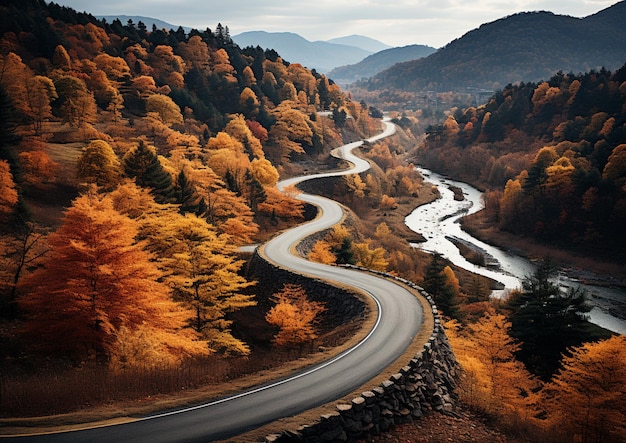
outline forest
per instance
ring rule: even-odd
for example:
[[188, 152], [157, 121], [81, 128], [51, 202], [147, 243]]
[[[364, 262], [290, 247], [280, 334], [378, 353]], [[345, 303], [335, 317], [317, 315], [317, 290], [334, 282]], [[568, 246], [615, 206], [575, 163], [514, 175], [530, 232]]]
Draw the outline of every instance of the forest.
[[[339, 332], [320, 328], [327, 308], [299, 286], [287, 284], [277, 294], [261, 294], [246, 274], [247, 255], [238, 248], [263, 242], [279, 231], [311, 217], [310, 209], [294, 198], [298, 191], [277, 192], [278, 179], [341, 165], [328, 159], [330, 150], [346, 142], [368, 137], [379, 131], [380, 110], [353, 98], [325, 76], [283, 59], [275, 51], [234, 45], [226, 25], [200, 31], [149, 29], [140, 23], [107, 22], [42, 0], [7, 1], [0, 6], [0, 335], [0, 418], [33, 417], [79, 411], [93, 405], [135, 401], [215, 385], [298, 358], [346, 339], [354, 331]], [[446, 330], [463, 371], [458, 390], [461, 401], [524, 441], [626, 441], [625, 339], [590, 327], [584, 293], [563, 293], [553, 282], [555, 267], [548, 259], [505, 301], [490, 301], [491, 283], [410, 246], [402, 219], [413, 208], [438, 196], [416, 171], [410, 159], [488, 189], [487, 212], [502, 229], [596, 249], [599, 253], [622, 254], [625, 195], [625, 73], [625, 69], [556, 76], [548, 81], [507, 86], [483, 106], [455, 108], [430, 114], [391, 113], [400, 129], [394, 138], [362, 148], [373, 167], [365, 173], [309, 185], [349, 207], [345, 223], [325, 232], [305, 251], [309, 259], [330, 264], [353, 264], [411, 279], [431, 293], [446, 318]], [[428, 127], [423, 145], [421, 130]]]
[[[218, 24], [215, 31], [149, 30], [141, 23], [107, 23], [52, 3], [35, 0], [2, 4], [2, 24], [0, 66], [0, 318], [2, 342], [2, 415], [72, 411], [78, 404], [127, 395], [133, 398], [155, 391], [195, 387], [291, 359], [314, 348], [317, 335], [334, 333], [318, 329], [325, 307], [298, 287], [287, 286], [280, 292], [259, 298], [254, 281], [245, 277], [246, 256], [238, 247], [258, 244], [279, 231], [310, 216], [303, 204], [294, 198], [296, 190], [281, 194], [275, 186], [279, 178], [326, 166], [329, 151], [351, 138], [362, 138], [378, 132], [380, 123], [366, 104], [353, 102], [328, 78], [258, 47], [239, 48], [230, 38], [228, 28]], [[136, 394], [132, 374], [145, 374], [151, 388]], [[364, 262], [380, 252], [362, 243], [359, 256]], [[63, 377], [68, 377], [79, 392], [64, 392]], [[95, 393], [93, 379], [102, 377], [104, 388]], [[49, 375], [57, 381], [45, 383]]]
[[578, 75], [558, 73], [549, 80], [538, 83], [524, 83], [508, 86], [496, 94], [485, 105], [453, 109], [444, 122], [427, 128], [427, 139], [416, 155], [427, 166], [467, 181], [490, 191], [486, 200], [487, 213], [501, 230], [536, 238], [545, 242], [577, 248], [619, 262], [624, 260], [625, 239], [622, 229], [626, 220], [626, 171], [625, 167], [626, 129], [626, 65], [615, 72], [601, 70]]

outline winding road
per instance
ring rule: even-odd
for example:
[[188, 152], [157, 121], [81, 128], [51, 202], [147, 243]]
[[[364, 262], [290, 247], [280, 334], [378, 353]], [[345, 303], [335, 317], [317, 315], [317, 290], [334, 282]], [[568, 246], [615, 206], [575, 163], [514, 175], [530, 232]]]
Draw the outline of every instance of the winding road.
[[[372, 297], [378, 308], [377, 321], [367, 337], [354, 347], [327, 361], [290, 377], [269, 383], [238, 394], [193, 407], [135, 419], [121, 424], [60, 433], [9, 437], [9, 441], [32, 442], [144, 442], [148, 443], [169, 442], [203, 442], [233, 437], [279, 418], [293, 415], [340, 398], [372, 379], [405, 352], [423, 323], [423, 311], [420, 302], [403, 286], [368, 273], [310, 262], [292, 254], [292, 247], [301, 239], [317, 231], [331, 227], [343, 219], [343, 210], [339, 204], [326, 198], [302, 193], [297, 198], [320, 207], [318, 218], [284, 232], [261, 247], [261, 252], [269, 260], [282, 267], [356, 288]], [[345, 145], [333, 151], [333, 155], [353, 163], [352, 169], [289, 179], [278, 183], [279, 189], [315, 178], [362, 172], [370, 168], [368, 163], [352, 154], [352, 150], [362, 145], [362, 141]], [[395, 133], [395, 125], [384, 120], [385, 131], [365, 141], [374, 142]]]

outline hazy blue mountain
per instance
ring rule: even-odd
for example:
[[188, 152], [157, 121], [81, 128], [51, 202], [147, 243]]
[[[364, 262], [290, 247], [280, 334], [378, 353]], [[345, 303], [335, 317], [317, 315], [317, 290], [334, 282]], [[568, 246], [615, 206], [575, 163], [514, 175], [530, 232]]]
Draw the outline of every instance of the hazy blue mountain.
[[251, 31], [232, 36], [233, 41], [243, 48], [249, 46], [259, 46], [265, 49], [274, 49], [285, 60], [292, 63], [299, 63], [310, 69], [315, 69], [319, 72], [325, 73], [337, 66], [356, 63], [372, 53], [358, 47], [321, 41], [312, 42], [295, 33], [280, 32]]
[[326, 40], [329, 43], [339, 44], [353, 46], [363, 49], [372, 53], [380, 52], [381, 51], [392, 48], [392, 46], [390, 46], [377, 40], [365, 36], [352, 34], [354, 35], [347, 36]]
[[421, 45], [408, 45], [408, 46], [386, 49], [371, 55], [356, 64], [338, 67], [328, 73], [328, 77], [341, 85], [346, 85], [362, 79], [371, 77], [397, 63], [424, 58], [437, 51], [437, 49], [429, 46]]
[[611, 70], [619, 69], [626, 60], [626, 1], [622, 1], [606, 9], [583, 19], [550, 13], [545, 11], [520, 13], [485, 24], [469, 32], [427, 57], [394, 65], [366, 81], [358, 82], [359, 86], [370, 89], [393, 88], [413, 91], [420, 90], [460, 90], [469, 87], [500, 89], [511, 83], [547, 80], [560, 71], [575, 74], [603, 68]]

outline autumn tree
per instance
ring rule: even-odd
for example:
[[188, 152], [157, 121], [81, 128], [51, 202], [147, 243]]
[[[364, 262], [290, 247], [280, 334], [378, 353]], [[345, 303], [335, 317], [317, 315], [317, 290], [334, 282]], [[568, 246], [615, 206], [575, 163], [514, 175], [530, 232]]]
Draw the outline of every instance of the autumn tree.
[[146, 100], [146, 112], [154, 112], [158, 114], [162, 122], [169, 127], [175, 124], [183, 124], [183, 117], [180, 109], [176, 103], [168, 96], [161, 94], [152, 94]]
[[151, 251], [159, 257], [159, 267], [164, 275], [164, 280], [174, 291], [176, 298], [189, 308], [192, 314], [187, 317], [187, 326], [208, 342], [210, 351], [231, 354], [247, 354], [250, 350], [245, 343], [233, 336], [230, 328], [232, 321], [227, 318], [227, 314], [239, 309], [255, 305], [252, 295], [244, 294], [245, 289], [253, 284], [239, 274], [243, 262], [235, 257], [235, 247], [227, 234], [218, 235], [213, 227], [203, 219], [191, 213], [182, 215], [176, 211], [161, 210], [157, 213], [143, 219], [140, 235], [147, 239]]
[[27, 89], [27, 81], [32, 75], [31, 71], [24, 63], [21, 57], [13, 52], [0, 56], [0, 83], [10, 98], [15, 109], [20, 115], [28, 115], [29, 107]]
[[323, 240], [315, 242], [308, 255], [309, 260], [321, 263], [328, 264], [332, 264], [336, 262], [337, 258], [333, 253], [330, 244]]
[[254, 118], [258, 113], [259, 101], [256, 95], [253, 90], [246, 86], [240, 95], [240, 105], [244, 113], [247, 118]]
[[52, 116], [52, 111], [51, 102], [58, 98], [57, 92], [53, 82], [50, 78], [43, 76], [35, 76], [27, 82], [27, 96], [29, 111], [29, 116], [32, 120], [35, 134], [38, 135], [42, 133], [44, 121]]
[[309, 300], [305, 291], [301, 286], [290, 284], [285, 284], [280, 292], [273, 295], [271, 299], [275, 304], [266, 315], [265, 319], [269, 323], [279, 328], [278, 332], [274, 337], [274, 343], [279, 346], [289, 347], [300, 346], [311, 341], [317, 337], [315, 324], [318, 319], [319, 314], [325, 311], [324, 303]]
[[550, 384], [545, 387], [544, 392], [548, 422], [552, 433], [566, 435], [568, 439], [583, 442], [621, 442], [626, 441], [626, 377], [626, 339], [623, 335], [596, 342], [586, 343], [570, 350], [570, 355], [563, 358], [561, 367]]
[[115, 351], [118, 333], [123, 326], [130, 329], [150, 328], [155, 335], [162, 338], [161, 348], [163, 352], [190, 355], [202, 353], [203, 347], [193, 334], [184, 332], [182, 328], [190, 313], [171, 300], [168, 287], [157, 281], [162, 277], [151, 258], [136, 241], [137, 229], [136, 222], [116, 211], [110, 198], [92, 191], [76, 199], [66, 213], [61, 228], [49, 237], [50, 254], [45, 259], [41, 268], [24, 280], [20, 286], [25, 295], [20, 300], [20, 305], [26, 313], [25, 333], [34, 340], [38, 349], [58, 355], [65, 355], [78, 362], [91, 357], [102, 363], [108, 363]]
[[266, 199], [262, 203], [258, 205], [258, 210], [261, 214], [270, 216], [273, 222], [277, 223], [281, 220], [290, 221], [303, 219], [303, 202], [295, 198], [296, 193], [290, 192], [280, 192], [274, 187], [265, 187]]
[[370, 269], [381, 271], [387, 271], [388, 262], [385, 256], [386, 254], [384, 249], [380, 247], [371, 248], [369, 242], [365, 242], [361, 243], [354, 243], [353, 246], [354, 255], [357, 265]]
[[246, 203], [244, 198], [227, 189], [224, 183], [218, 175], [208, 167], [194, 167], [189, 169], [190, 178], [194, 181], [199, 195], [206, 205], [204, 215], [208, 222], [217, 229], [218, 233], [224, 233], [229, 235], [232, 242], [237, 245], [250, 244], [260, 228], [254, 221], [254, 214]]
[[305, 153], [305, 146], [310, 146], [312, 142], [313, 133], [310, 120], [308, 116], [299, 110], [291, 108], [286, 104], [282, 104], [273, 111], [276, 122], [271, 128], [269, 132], [270, 143], [274, 146], [277, 154], [274, 160], [279, 163], [288, 159], [292, 153]]
[[[33, 185], [50, 182], [54, 180], [58, 164], [52, 160], [48, 154], [42, 149], [35, 149], [30, 151], [23, 151], [19, 153], [19, 157], [21, 168], [23, 183]], [[41, 144], [45, 147], [45, 143]]]
[[476, 410], [497, 417], [499, 421], [511, 426], [522, 421], [530, 423], [537, 414], [538, 390], [540, 385], [516, 358], [515, 354], [519, 349], [520, 344], [508, 334], [510, 324], [504, 315], [496, 313], [491, 307], [478, 321], [463, 328], [455, 321], [447, 322], [446, 331], [456, 356], [463, 370], [459, 392], [466, 403]]
[[184, 60], [188, 68], [197, 70], [205, 74], [205, 75], [209, 73], [210, 52], [207, 45], [200, 36], [196, 35], [190, 37], [187, 42], [180, 42], [177, 49]]
[[264, 159], [254, 159], [250, 164], [249, 170], [252, 176], [263, 186], [275, 186], [277, 183], [279, 178], [279, 173], [269, 160], [262, 158]]
[[30, 222], [23, 224], [15, 229], [15, 233], [11, 236], [7, 235], [0, 238], [0, 250], [2, 250], [2, 256], [0, 256], [0, 291], [4, 296], [0, 303], [0, 309], [14, 313], [15, 309], [15, 302], [17, 299], [17, 287], [28, 268], [35, 269], [39, 261], [49, 252], [49, 248], [47, 244], [47, 231]]
[[96, 56], [93, 60], [98, 69], [104, 72], [111, 81], [119, 81], [128, 80], [131, 75], [130, 68], [127, 63], [123, 58], [109, 55], [109, 54], [102, 52]]
[[96, 103], [93, 94], [88, 90], [84, 81], [76, 77], [69, 75], [64, 75], [54, 80], [54, 84], [58, 97], [54, 104], [57, 111], [64, 123], [68, 123], [72, 128], [80, 128], [86, 123], [94, 123], [96, 116]]
[[245, 153], [252, 159], [263, 159], [265, 155], [264, 154], [263, 147], [260, 140], [253, 132], [242, 115], [237, 113], [236, 115], [232, 116], [224, 129], [224, 131], [236, 140], [238, 140], [242, 145]]
[[88, 184], [94, 184], [105, 189], [112, 189], [119, 182], [121, 175], [121, 165], [115, 153], [109, 144], [103, 140], [93, 140], [88, 146], [84, 147], [81, 154], [78, 159], [77, 170], [78, 178]]
[[18, 200], [18, 195], [16, 186], [11, 173], [9, 163], [5, 160], [0, 160], [0, 215], [9, 213], [17, 202]]
[[172, 46], [164, 45], [157, 45], [152, 52], [148, 56], [148, 60], [160, 84], [169, 85], [174, 88], [180, 88], [185, 85], [183, 76], [188, 68], [181, 56], [174, 54]]

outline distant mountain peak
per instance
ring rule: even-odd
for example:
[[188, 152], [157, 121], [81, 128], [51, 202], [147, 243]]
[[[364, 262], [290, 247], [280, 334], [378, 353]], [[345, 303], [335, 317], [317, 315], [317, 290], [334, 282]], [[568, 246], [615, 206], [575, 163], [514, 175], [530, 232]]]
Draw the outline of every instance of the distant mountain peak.
[[392, 47], [380, 41], [362, 35], [352, 34], [352, 35], [330, 39], [326, 42], [353, 46], [358, 47], [365, 50], [369, 51], [373, 53], [379, 52], [386, 49], [390, 49]]

